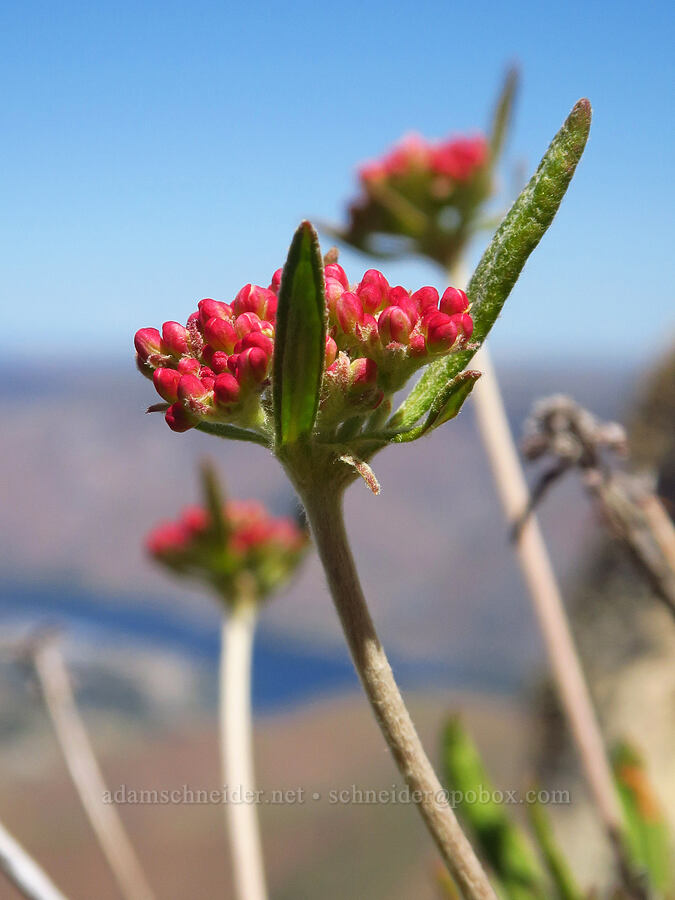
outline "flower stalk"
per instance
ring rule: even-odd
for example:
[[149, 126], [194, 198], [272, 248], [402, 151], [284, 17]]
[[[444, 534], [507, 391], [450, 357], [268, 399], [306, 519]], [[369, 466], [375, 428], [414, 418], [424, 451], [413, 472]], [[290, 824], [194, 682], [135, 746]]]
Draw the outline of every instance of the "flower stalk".
[[38, 864], [16, 840], [0, 821], [0, 866], [6, 877], [14, 886], [22, 896], [30, 900], [67, 900], [64, 894], [56, 887]]
[[238, 900], [266, 900], [267, 892], [262, 849], [255, 797], [255, 782], [252, 741], [251, 678], [253, 639], [257, 620], [257, 604], [249, 587], [244, 587], [238, 599], [223, 617], [220, 671], [220, 747], [223, 778], [228, 791], [237, 793], [236, 799], [230, 798], [225, 806], [228, 837], [230, 842], [235, 894]]
[[358, 674], [379, 726], [403, 778], [416, 799], [417, 807], [447, 866], [466, 900], [495, 900], [496, 896], [481, 865], [447, 801], [443, 799], [443, 788], [427, 757], [395, 680], [387, 657], [376, 632], [359, 580], [345, 530], [342, 501], [343, 492], [326, 479], [300, 492], [340, 621]]

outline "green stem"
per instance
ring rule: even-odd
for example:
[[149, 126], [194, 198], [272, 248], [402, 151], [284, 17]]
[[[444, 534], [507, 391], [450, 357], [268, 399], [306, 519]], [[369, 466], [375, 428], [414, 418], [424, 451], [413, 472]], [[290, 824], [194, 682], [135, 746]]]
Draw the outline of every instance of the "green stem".
[[467, 900], [496, 900], [496, 896], [484, 871], [445, 797], [442, 787], [427, 757], [394, 678], [389, 662], [379, 640], [364, 597], [346, 535], [342, 506], [342, 492], [325, 480], [303, 491], [302, 497], [333, 598], [355, 666], [378, 723], [397, 765], [448, 868]]

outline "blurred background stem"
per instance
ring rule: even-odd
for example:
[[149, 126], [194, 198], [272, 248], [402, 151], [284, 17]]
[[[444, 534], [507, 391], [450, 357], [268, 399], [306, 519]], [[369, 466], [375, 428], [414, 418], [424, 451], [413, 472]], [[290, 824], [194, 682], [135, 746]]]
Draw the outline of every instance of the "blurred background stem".
[[128, 900], [154, 900], [154, 896], [113, 802], [104, 802], [106, 786], [85, 727], [78, 711], [64, 658], [54, 637], [36, 641], [32, 649], [32, 658], [47, 709], [72, 780], [96, 837], [123, 896]]
[[252, 737], [251, 693], [251, 673], [253, 640], [257, 617], [257, 604], [251, 590], [244, 586], [239, 597], [223, 620], [220, 674], [220, 744], [224, 786], [229, 794], [236, 792], [235, 797], [229, 796], [225, 806], [236, 896], [240, 900], [266, 900], [267, 893], [256, 803]]
[[0, 867], [10, 882], [14, 885], [21, 895], [30, 900], [66, 900], [65, 896], [54, 885], [43, 870], [14, 838], [0, 821]]

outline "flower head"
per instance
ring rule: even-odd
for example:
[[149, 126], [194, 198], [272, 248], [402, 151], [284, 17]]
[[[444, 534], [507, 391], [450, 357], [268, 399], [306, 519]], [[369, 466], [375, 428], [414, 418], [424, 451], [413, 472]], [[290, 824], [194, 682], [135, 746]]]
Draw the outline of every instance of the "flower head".
[[[472, 335], [473, 325], [465, 292], [449, 287], [440, 298], [437, 289], [427, 286], [414, 291], [391, 285], [380, 271], [369, 269], [358, 282], [350, 282], [343, 268], [335, 262], [326, 266], [323, 274], [326, 296], [327, 322], [324, 370], [317, 426], [319, 433], [333, 430], [346, 419], [371, 413], [408, 381], [413, 372], [434, 358], [464, 349]], [[233, 425], [266, 433], [270, 409], [276, 329], [276, 314], [282, 270], [276, 270], [268, 288], [247, 284], [230, 303], [203, 298], [184, 326], [176, 322], [166, 322], [160, 331], [147, 327], [136, 333], [135, 343], [139, 369], [151, 379], [165, 406], [165, 418], [170, 428], [180, 433], [203, 423]]]
[[201, 581], [216, 589], [220, 596], [231, 602], [236, 601], [243, 578], [252, 586], [256, 598], [262, 598], [289, 578], [299, 563], [308, 545], [308, 534], [293, 519], [273, 517], [262, 504], [252, 501], [229, 501], [214, 511], [213, 505], [187, 507], [176, 521], [160, 522], [146, 537], [146, 549], [153, 559], [174, 573]]

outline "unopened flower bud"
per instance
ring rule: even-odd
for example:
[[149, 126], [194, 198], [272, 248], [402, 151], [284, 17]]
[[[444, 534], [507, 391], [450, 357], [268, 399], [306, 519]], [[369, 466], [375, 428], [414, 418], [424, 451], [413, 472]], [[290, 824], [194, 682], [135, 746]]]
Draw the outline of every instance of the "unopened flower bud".
[[188, 430], [196, 425], [197, 421], [185, 408], [181, 403], [178, 402], [171, 405], [165, 414], [165, 419], [170, 429], [175, 432], [181, 433]]
[[385, 346], [393, 342], [403, 344], [407, 344], [412, 331], [413, 325], [405, 311], [397, 306], [388, 306], [380, 314], [378, 318], [378, 329], [381, 341]]
[[156, 369], [153, 374], [153, 383], [158, 393], [163, 399], [169, 403], [175, 403], [178, 399], [177, 388], [182, 375], [175, 369], [161, 367]]
[[427, 331], [427, 345], [429, 349], [436, 352], [450, 349], [454, 344], [458, 335], [458, 329], [457, 325], [452, 319], [441, 311], [431, 315], [425, 322]]
[[418, 308], [420, 316], [430, 309], [438, 310], [439, 296], [438, 292], [434, 287], [428, 286], [424, 286], [412, 294], [411, 298], [416, 304]]
[[234, 348], [234, 353], [240, 353], [244, 350], [248, 349], [252, 347], [257, 347], [264, 351], [267, 356], [271, 358], [274, 347], [274, 340], [270, 337], [262, 332], [250, 332], [238, 341]]
[[181, 375], [198, 375], [201, 367], [200, 361], [193, 357], [183, 357], [178, 363], [178, 370]]
[[237, 355], [236, 368], [236, 375], [237, 379], [241, 385], [252, 384], [260, 384], [266, 379], [269, 362], [269, 357], [264, 351], [257, 347], [252, 347]]
[[278, 292], [280, 285], [283, 269], [279, 268], [273, 274], [269, 289], [275, 293], [279, 293]]
[[143, 362], [152, 362], [152, 358], [157, 357], [162, 355], [161, 346], [161, 337], [159, 331], [154, 328], [143, 328], [136, 332], [134, 339], [135, 348], [139, 358]]
[[204, 329], [204, 336], [209, 345], [215, 349], [231, 353], [237, 340], [237, 333], [234, 326], [228, 319], [213, 317], [206, 322]]
[[343, 268], [338, 263], [326, 265], [324, 272], [326, 278], [334, 278], [343, 286], [345, 290], [349, 290], [349, 281]]
[[214, 396], [216, 404], [221, 407], [228, 409], [237, 403], [240, 393], [240, 386], [238, 381], [231, 373], [227, 372], [218, 375], [215, 380], [214, 387]]
[[235, 330], [238, 338], [242, 338], [250, 332], [261, 331], [263, 326], [262, 320], [260, 318], [256, 313], [247, 312], [238, 316], [235, 321]]
[[448, 315], [454, 315], [460, 313], [464, 313], [468, 310], [469, 304], [467, 296], [463, 290], [452, 287], [448, 287], [443, 294], [440, 303], [440, 311]]
[[178, 322], [169, 321], [164, 323], [162, 330], [162, 348], [164, 352], [179, 358], [188, 352], [188, 330]]
[[327, 368], [333, 364], [337, 357], [338, 350], [337, 345], [333, 338], [329, 335], [326, 335], [325, 367]]
[[267, 305], [270, 304], [273, 315], [276, 310], [276, 297], [272, 291], [252, 284], [246, 284], [238, 293], [233, 304], [233, 309], [236, 317], [248, 312], [254, 313], [261, 319], [267, 318]]
[[389, 296], [389, 283], [382, 273], [374, 269], [369, 269], [364, 275], [359, 285], [357, 286], [356, 291], [363, 305], [364, 311], [368, 313], [373, 314], [384, 307], [388, 300]]
[[208, 405], [204, 402], [209, 394], [209, 389], [198, 376], [189, 374], [190, 375], [183, 375], [179, 381], [177, 391], [178, 397], [189, 410], [198, 415], [203, 414], [208, 410]]
[[357, 327], [363, 320], [364, 311], [359, 297], [354, 293], [345, 291], [338, 300], [335, 307], [335, 312], [337, 320], [342, 331], [346, 334], [351, 334], [355, 333]]
[[204, 327], [210, 318], [229, 319], [232, 315], [232, 310], [231, 306], [223, 302], [208, 298], [206, 298], [199, 301], [198, 305], [200, 322]]

